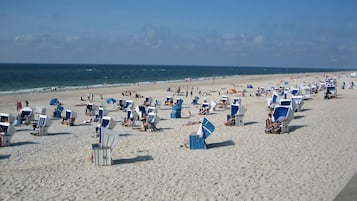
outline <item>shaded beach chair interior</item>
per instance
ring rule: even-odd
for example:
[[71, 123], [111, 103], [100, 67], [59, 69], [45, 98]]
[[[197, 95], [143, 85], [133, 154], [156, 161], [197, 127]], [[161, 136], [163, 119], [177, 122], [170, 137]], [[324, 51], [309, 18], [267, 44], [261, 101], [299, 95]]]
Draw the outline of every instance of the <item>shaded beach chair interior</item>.
[[25, 124], [29, 124], [34, 120], [34, 116], [32, 108], [28, 107], [24, 107], [23, 109], [22, 107], [19, 118], [21, 123]]
[[302, 108], [302, 106], [304, 103], [304, 101], [303, 96], [299, 95], [300, 96], [292, 96], [292, 100], [295, 104], [296, 106], [295, 112], [300, 112]]
[[15, 117], [13, 115], [6, 113], [0, 113], [0, 122], [7, 122], [11, 124], [15, 121]]
[[215, 126], [205, 118], [203, 118], [198, 130], [197, 133], [189, 135], [189, 145], [190, 149], [207, 149], [206, 139], [214, 132], [215, 128]]
[[102, 117], [107, 115], [107, 111], [102, 107], [99, 107], [98, 109], [98, 113], [95, 118], [94, 121], [95, 122], [100, 122], [102, 118]]
[[170, 118], [181, 118], [181, 113], [183, 100], [182, 99], [178, 99], [176, 104], [172, 106], [172, 110], [170, 114]]
[[150, 106], [152, 102], [152, 97], [150, 97], [146, 96], [144, 102], [145, 107], [146, 106]]
[[198, 104], [199, 98], [198, 96], [195, 96], [192, 101], [193, 106], [194, 105], [198, 105], [199, 103]]
[[203, 103], [202, 104], [200, 108], [199, 114], [204, 115], [205, 115], [209, 114], [210, 110], [210, 106], [209, 103], [205, 103], [207, 102]]
[[32, 135], [43, 136], [48, 135], [48, 129], [52, 122], [46, 115], [40, 115], [37, 123], [34, 128], [34, 129], [31, 133]]
[[300, 90], [296, 88], [292, 88], [290, 91], [290, 92], [292, 95], [293, 96], [298, 96], [300, 92]]
[[99, 139], [99, 143], [93, 144], [92, 143], [93, 158], [94, 164], [97, 166], [105, 166], [112, 165], [112, 150], [116, 143], [119, 136], [119, 134], [113, 130], [102, 127], [101, 130], [101, 134]]
[[220, 100], [220, 108], [227, 108], [227, 107], [229, 104], [229, 100], [228, 96], [225, 95], [224, 94]]
[[169, 96], [167, 96], [165, 100], [164, 105], [168, 106], [173, 105], [173, 98]]
[[330, 97], [332, 98], [336, 98], [337, 96], [337, 90], [335, 86], [327, 86], [326, 89], [326, 93], [330, 92], [328, 93], [330, 93]]
[[131, 100], [126, 100], [125, 103], [123, 110], [123, 111], [132, 110], [134, 106], [134, 102]]
[[63, 120], [65, 121], [62, 121], [67, 123], [64, 123], [70, 126], [73, 126], [75, 122], [77, 115], [77, 113], [71, 110], [66, 110], [65, 118]]
[[280, 122], [281, 132], [286, 133], [290, 132], [289, 131], [289, 124], [293, 118], [293, 114], [292, 110], [290, 106], [276, 106], [274, 109], [272, 117], [273, 122], [278, 123], [276, 122]]
[[0, 122], [0, 147], [7, 146], [9, 146], [11, 143], [11, 139], [14, 134], [16, 131], [16, 130], [12, 124], [8, 122]]
[[62, 118], [61, 114], [64, 109], [65, 108], [61, 105], [56, 105], [56, 106], [53, 113], [53, 117], [56, 118]]
[[142, 120], [146, 118], [147, 114], [146, 107], [143, 105], [139, 105], [135, 108], [137, 109], [135, 110], [138, 115], [138, 120]]
[[95, 111], [97, 110], [97, 106], [95, 104], [91, 103], [89, 103], [86, 107], [85, 114], [88, 116], [95, 116]]
[[117, 108], [118, 106], [119, 110], [123, 110], [124, 107], [126, 103], [127, 102], [123, 99], [119, 99], [117, 104]]
[[138, 117], [138, 113], [134, 110], [127, 110], [126, 112], [126, 116], [124, 117], [123, 124], [121, 125], [126, 126], [136, 126], [135, 121]]
[[294, 101], [291, 100], [293, 99], [280, 99], [280, 105], [283, 106], [287, 106], [291, 107], [292, 111], [295, 111], [297, 106], [296, 105]]

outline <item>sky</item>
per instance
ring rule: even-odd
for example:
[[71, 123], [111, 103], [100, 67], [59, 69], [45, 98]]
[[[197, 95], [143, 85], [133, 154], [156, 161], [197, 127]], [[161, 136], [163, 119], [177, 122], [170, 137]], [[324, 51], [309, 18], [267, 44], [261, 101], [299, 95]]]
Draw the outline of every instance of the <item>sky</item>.
[[217, 0], [108, 0], [101, 1], [86, 0], [0, 0], [0, 63], [56, 63], [111, 64], [196, 65], [225, 66], [299, 67], [326, 68], [357, 68], [357, 1], [351, 0]]

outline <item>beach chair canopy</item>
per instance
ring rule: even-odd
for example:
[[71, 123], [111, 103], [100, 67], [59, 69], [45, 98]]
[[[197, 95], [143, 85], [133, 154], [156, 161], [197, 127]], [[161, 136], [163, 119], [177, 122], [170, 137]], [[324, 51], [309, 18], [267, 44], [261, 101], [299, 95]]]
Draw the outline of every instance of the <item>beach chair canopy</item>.
[[118, 139], [119, 135], [118, 133], [112, 130], [106, 128], [102, 128], [101, 130], [100, 141], [100, 146], [102, 147], [109, 148], [113, 148], [116, 143]]
[[114, 98], [108, 98], [107, 100], [106, 98], [106, 103], [109, 104], [113, 104], [117, 102]]
[[37, 125], [37, 127], [49, 127], [51, 124], [51, 120], [45, 115], [40, 115], [39, 118]]
[[102, 121], [100, 125], [102, 127], [111, 129], [114, 128], [115, 124], [115, 121], [109, 116], [103, 116]]
[[215, 130], [215, 126], [205, 118], [203, 118], [200, 126], [201, 126], [203, 134], [203, 136], [205, 139], [209, 137], [214, 131]]
[[232, 117], [239, 114], [239, 104], [231, 104], [231, 115]]
[[49, 105], [58, 105], [60, 103], [58, 99], [56, 98], [54, 98], [50, 100]]
[[275, 122], [280, 121], [286, 118], [287, 118], [289, 110], [290, 110], [290, 108], [285, 106], [278, 106], [280, 107], [276, 107], [274, 108], [273, 117], [273, 121]]

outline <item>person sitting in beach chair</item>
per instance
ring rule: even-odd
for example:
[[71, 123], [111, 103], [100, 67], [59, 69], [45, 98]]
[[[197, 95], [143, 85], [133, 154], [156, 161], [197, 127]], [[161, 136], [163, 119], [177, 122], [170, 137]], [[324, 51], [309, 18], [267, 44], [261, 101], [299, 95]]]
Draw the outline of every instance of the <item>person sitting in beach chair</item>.
[[272, 118], [272, 114], [270, 112], [267, 119], [266, 120], [265, 134], [266, 133], [270, 133], [279, 134], [281, 130], [281, 123], [280, 121], [274, 122]]

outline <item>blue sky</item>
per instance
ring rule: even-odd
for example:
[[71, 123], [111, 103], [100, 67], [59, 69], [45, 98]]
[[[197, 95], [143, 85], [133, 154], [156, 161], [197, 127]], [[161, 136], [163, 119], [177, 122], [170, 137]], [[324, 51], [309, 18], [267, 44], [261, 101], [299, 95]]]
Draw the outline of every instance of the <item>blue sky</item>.
[[268, 1], [260, 0], [232, 1], [188, 0], [173, 1], [167, 0], [113, 0], [102, 1], [80, 0], [32, 0], [1, 0], [0, 5], [0, 63], [76, 63], [99, 64], [156, 64], [191, 65], [240, 66], [303, 67], [339, 68], [357, 68], [357, 1], [349, 0], [290, 0], [276, 0]]

